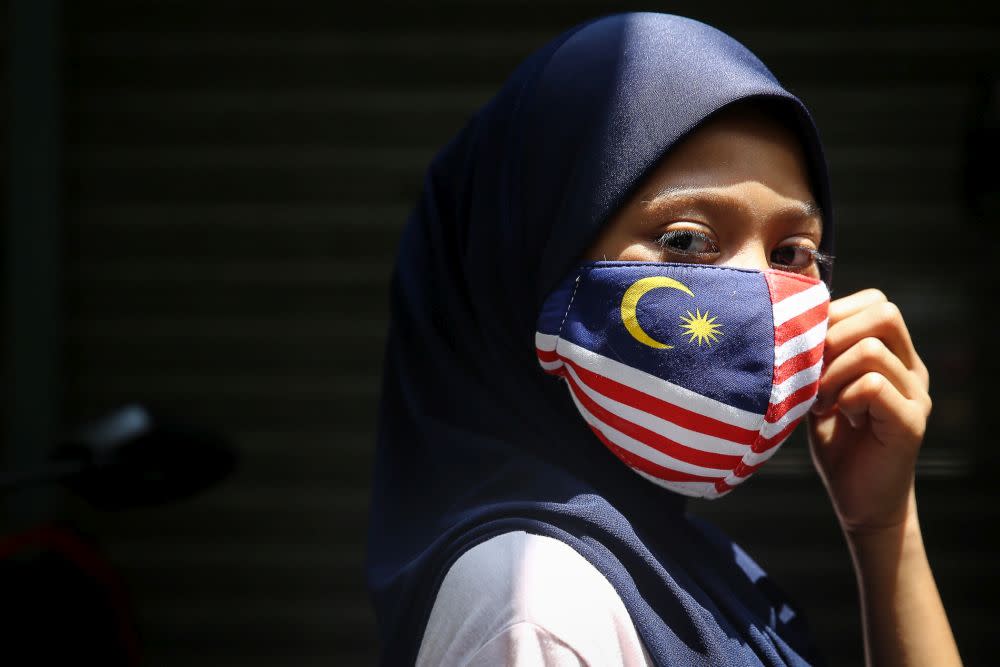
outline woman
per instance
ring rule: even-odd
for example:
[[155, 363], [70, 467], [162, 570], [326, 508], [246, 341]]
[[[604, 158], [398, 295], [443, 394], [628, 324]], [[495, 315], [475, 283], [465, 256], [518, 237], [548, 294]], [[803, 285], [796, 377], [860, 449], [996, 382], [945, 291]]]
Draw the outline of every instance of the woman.
[[394, 274], [367, 566], [386, 664], [806, 664], [817, 661], [800, 615], [762, 577], [762, 570], [715, 529], [684, 514], [685, 496], [726, 497], [769, 458], [808, 409], [812, 453], [851, 548], [861, 592], [867, 654], [870, 664], [959, 664], [959, 657], [922, 546], [913, 491], [914, 463], [930, 408], [927, 371], [915, 351], [897, 309], [873, 289], [828, 302], [833, 224], [824, 158], [806, 109], [743, 46], [708, 26], [675, 16], [639, 12], [603, 18], [571, 29], [525, 60], [501, 90], [437, 156], [428, 170], [423, 195], [404, 232]]

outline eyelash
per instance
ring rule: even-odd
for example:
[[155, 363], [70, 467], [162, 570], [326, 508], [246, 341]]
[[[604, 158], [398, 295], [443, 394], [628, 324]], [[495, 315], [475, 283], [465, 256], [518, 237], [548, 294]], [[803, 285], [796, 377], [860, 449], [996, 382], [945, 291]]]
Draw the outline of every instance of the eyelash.
[[[697, 237], [707, 242], [713, 246], [717, 246], [711, 238], [704, 234], [695, 230], [689, 229], [671, 230], [664, 233], [657, 237], [654, 242], [665, 250], [679, 254], [683, 254], [703, 257], [712, 254], [712, 252], [685, 252], [670, 248], [668, 244], [670, 240], [680, 234], [686, 234]], [[832, 266], [834, 260], [834, 256], [806, 246], [791, 246], [802, 250], [808, 253], [812, 258], [813, 263], [821, 267], [828, 268]], [[796, 268], [805, 268], [803, 267], [793, 267]]]
[[835, 259], [833, 255], [821, 252], [821, 251], [813, 249], [806, 249], [812, 256], [815, 263], [822, 267], [827, 268], [832, 267]]
[[678, 237], [683, 234], [692, 236], [704, 241], [714, 247], [716, 246], [715, 242], [707, 235], [695, 230], [689, 229], [679, 229], [675, 230], [670, 230], [663, 233], [655, 239], [655, 242], [667, 251], [683, 254], [705, 256], [717, 251], [717, 250], [706, 253], [702, 252], [687, 252], [668, 247], [668, 245], [671, 240]]

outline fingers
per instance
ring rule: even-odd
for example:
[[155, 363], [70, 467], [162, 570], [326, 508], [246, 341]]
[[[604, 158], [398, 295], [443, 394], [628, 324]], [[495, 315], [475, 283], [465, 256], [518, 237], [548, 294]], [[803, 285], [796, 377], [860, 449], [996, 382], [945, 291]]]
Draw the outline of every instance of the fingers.
[[887, 444], [896, 439], [913, 444], [918, 447], [923, 437], [930, 408], [929, 398], [926, 404], [908, 399], [883, 375], [877, 372], [868, 372], [853, 382], [849, 383], [839, 394], [836, 401], [840, 411], [855, 430], [864, 427], [870, 420], [873, 431], [879, 436], [881, 441]]
[[[927, 370], [915, 349], [899, 308], [894, 304], [884, 299], [884, 295], [876, 290], [866, 290], [836, 302], [840, 319], [834, 324], [832, 316], [826, 340], [825, 359], [830, 363], [864, 338], [877, 338], [882, 341], [892, 354], [896, 356], [906, 368], [915, 373], [926, 390], [929, 380]], [[839, 303], [846, 300], [852, 300], [846, 304]]]
[[896, 355], [892, 353], [881, 339], [867, 336], [856, 343], [825, 367], [820, 382], [818, 399], [813, 408], [813, 413], [822, 414], [834, 406], [835, 400], [847, 386], [866, 373], [871, 372], [877, 373], [884, 377], [906, 398], [921, 404], [930, 400], [925, 387], [917, 375], [908, 369]]
[[865, 289], [845, 297], [831, 301], [828, 312], [830, 327], [841, 320], [857, 313], [872, 305], [889, 301], [884, 293], [877, 289]]

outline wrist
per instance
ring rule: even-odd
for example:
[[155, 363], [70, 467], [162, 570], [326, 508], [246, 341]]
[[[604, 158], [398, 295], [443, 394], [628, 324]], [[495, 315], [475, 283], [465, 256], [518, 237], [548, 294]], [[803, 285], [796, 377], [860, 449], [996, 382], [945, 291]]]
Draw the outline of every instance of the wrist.
[[898, 563], [903, 560], [923, 557], [924, 552], [919, 520], [916, 507], [915, 496], [911, 487], [905, 511], [899, 521], [880, 526], [860, 526], [856, 527], [841, 525], [845, 539], [858, 568], [866, 570], [888, 563]]
[[911, 480], [906, 496], [902, 498], [895, 509], [886, 513], [879, 518], [873, 517], [868, 518], [862, 523], [854, 523], [837, 512], [837, 516], [840, 527], [847, 541], [863, 540], [907, 533], [919, 532], [919, 524], [913, 483]]

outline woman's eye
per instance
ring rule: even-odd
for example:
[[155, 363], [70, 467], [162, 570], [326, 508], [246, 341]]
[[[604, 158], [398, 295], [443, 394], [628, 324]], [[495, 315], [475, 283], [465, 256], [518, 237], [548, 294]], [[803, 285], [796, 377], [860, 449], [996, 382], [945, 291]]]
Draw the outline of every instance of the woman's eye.
[[804, 246], [795, 246], [791, 245], [776, 248], [772, 251], [770, 259], [771, 263], [779, 266], [793, 268], [803, 268], [811, 265], [814, 261], [816, 252], [811, 248]]
[[684, 229], [667, 231], [656, 240], [657, 244], [671, 251], [688, 254], [710, 254], [719, 252], [718, 247], [712, 239], [706, 235], [694, 230]]

